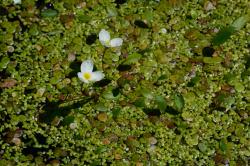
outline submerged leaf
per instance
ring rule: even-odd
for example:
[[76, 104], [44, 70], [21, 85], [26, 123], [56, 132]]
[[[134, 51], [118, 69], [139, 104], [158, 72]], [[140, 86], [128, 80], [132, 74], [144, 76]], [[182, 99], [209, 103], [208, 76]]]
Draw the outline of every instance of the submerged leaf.
[[248, 20], [248, 16], [244, 16], [240, 17], [236, 20], [230, 25], [221, 29], [214, 37], [212, 40], [212, 42], [214, 45], [218, 45], [222, 44], [228, 40], [232, 34], [244, 27]]
[[220, 141], [220, 145], [219, 145], [221, 150], [224, 152], [227, 150], [227, 145], [224, 140], [222, 140]]
[[142, 56], [143, 55], [136, 53], [132, 53], [134, 54], [129, 55], [125, 61], [124, 60], [124, 64], [128, 65], [129, 64], [135, 63], [140, 60], [140, 59]]
[[222, 28], [217, 34], [216, 34], [212, 40], [212, 42], [214, 45], [218, 45], [222, 44], [227, 41], [230, 37], [236, 30], [233, 26], [229, 26], [227, 27]]
[[167, 103], [165, 99], [163, 98], [165, 97], [160, 96], [156, 96], [155, 99], [155, 101], [158, 107], [161, 111], [164, 111], [167, 107]]
[[43, 10], [41, 13], [41, 16], [44, 17], [53, 17], [58, 15], [58, 11], [53, 9], [45, 9], [47, 10]]
[[0, 62], [0, 70], [6, 68], [10, 61], [11, 60], [7, 57], [3, 57]]
[[174, 101], [177, 108], [178, 109], [180, 110], [181, 109], [184, 107], [184, 99], [182, 95], [180, 94], [178, 95], [177, 93], [174, 97]]
[[235, 29], [235, 30], [239, 30], [244, 27], [247, 22], [248, 21], [247, 16], [243, 16], [241, 17], [240, 17], [236, 20], [233, 22], [232, 27], [236, 28]]

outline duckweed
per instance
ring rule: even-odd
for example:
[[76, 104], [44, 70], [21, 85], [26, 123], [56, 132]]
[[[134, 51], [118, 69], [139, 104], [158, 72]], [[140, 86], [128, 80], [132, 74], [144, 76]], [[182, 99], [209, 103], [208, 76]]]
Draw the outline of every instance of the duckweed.
[[[15, 4], [10, 0], [1, 0], [0, 5], [0, 144], [0, 165], [134, 165], [138, 166], [151, 165], [248, 165], [250, 161], [249, 126], [250, 108], [249, 103], [250, 99], [249, 62], [250, 43], [249, 2], [245, 0], [232, 1], [214, 0], [139, 0], [89, 0], [85, 1], [75, 0], [54, 1], [50, 0], [22, 0], [20, 4]], [[79, 80], [77, 76], [82, 62], [90, 58], [94, 63], [93, 71], [102, 71], [105, 75], [105, 79], [87, 84]], [[102, 28], [107, 30], [112, 37], [120, 37], [124, 41], [120, 47], [104, 47], [98, 39], [98, 34]]]

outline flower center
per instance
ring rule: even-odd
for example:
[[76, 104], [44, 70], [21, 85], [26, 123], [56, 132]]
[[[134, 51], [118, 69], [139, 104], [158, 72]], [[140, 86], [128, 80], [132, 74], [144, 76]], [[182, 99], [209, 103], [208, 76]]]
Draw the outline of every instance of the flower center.
[[84, 73], [83, 76], [86, 80], [89, 80], [91, 78], [91, 74], [89, 73]]
[[108, 46], [110, 46], [110, 40], [106, 40], [108, 41], [105, 41], [105, 44]]

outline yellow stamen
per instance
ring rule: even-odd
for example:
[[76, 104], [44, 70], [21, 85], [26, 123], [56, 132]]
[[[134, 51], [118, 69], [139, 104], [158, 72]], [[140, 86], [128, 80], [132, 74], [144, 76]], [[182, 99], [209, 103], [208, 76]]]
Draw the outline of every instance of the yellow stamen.
[[84, 73], [83, 76], [86, 80], [89, 80], [91, 78], [91, 74], [89, 73]]

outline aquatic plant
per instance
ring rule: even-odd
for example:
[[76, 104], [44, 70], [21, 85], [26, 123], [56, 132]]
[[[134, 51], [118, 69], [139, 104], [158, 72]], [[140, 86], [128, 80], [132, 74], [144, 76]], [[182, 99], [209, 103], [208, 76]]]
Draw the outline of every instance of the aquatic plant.
[[102, 44], [103, 45], [106, 47], [117, 47], [121, 46], [123, 42], [122, 38], [115, 38], [111, 39], [110, 34], [109, 32], [104, 29], [102, 29], [99, 33], [99, 40]]
[[93, 73], [93, 66], [94, 68], [92, 60], [85, 60], [87, 61], [83, 61], [81, 65], [81, 72], [78, 72], [77, 74], [79, 79], [85, 83], [87, 83], [99, 81], [103, 79], [104, 78], [104, 74], [100, 71], [94, 71]]

